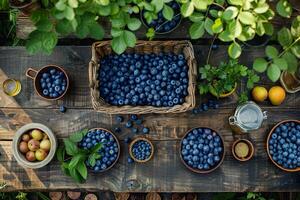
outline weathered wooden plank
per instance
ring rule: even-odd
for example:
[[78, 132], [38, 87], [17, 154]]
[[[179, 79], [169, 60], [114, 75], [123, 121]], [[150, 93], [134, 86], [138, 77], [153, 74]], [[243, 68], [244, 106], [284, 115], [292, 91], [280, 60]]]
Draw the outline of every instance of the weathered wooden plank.
[[187, 170], [181, 162], [178, 153], [178, 141], [155, 141], [154, 144], [156, 148], [154, 159], [145, 164], [127, 164], [127, 158], [128, 154], [126, 151], [127, 147], [122, 145], [123, 152], [119, 161], [113, 169], [104, 174], [89, 174], [88, 181], [84, 184], [76, 184], [70, 178], [63, 175], [56, 160], [46, 167], [36, 170], [30, 170], [20, 167], [12, 157], [10, 145], [11, 141], [0, 141], [1, 146], [0, 150], [2, 154], [0, 158], [0, 179], [8, 184], [7, 190], [29, 190], [52, 189], [78, 189], [109, 190], [116, 192], [126, 191], [135, 192], [147, 192], [151, 191], [164, 192], [216, 192], [233, 191], [237, 192], [250, 191], [298, 191], [300, 178], [297, 174], [288, 173], [278, 170], [268, 159], [266, 153], [257, 153], [263, 151], [263, 147], [256, 147], [260, 149], [256, 152], [254, 158], [248, 162], [242, 163], [234, 160], [227, 148], [227, 155], [224, 162], [221, 167], [211, 174], [203, 175], [195, 174]]
[[[90, 96], [90, 91], [88, 87], [88, 71], [87, 67], [91, 56], [90, 54], [91, 50], [88, 46], [80, 46], [76, 47], [72, 46], [60, 46], [55, 49], [52, 55], [48, 56], [42, 55], [40, 54], [31, 56], [27, 54], [25, 48], [0, 47], [0, 82], [4, 81], [7, 77], [19, 79], [22, 84], [22, 90], [20, 94], [14, 98], [18, 105], [24, 108], [56, 108], [60, 105], [63, 104], [70, 108], [92, 108]], [[53, 102], [43, 100], [34, 92], [33, 81], [25, 76], [25, 72], [28, 67], [33, 67], [37, 69], [47, 64], [54, 64], [62, 66], [65, 68], [70, 77], [71, 83], [71, 87], [63, 101], [61, 100]], [[241, 63], [251, 67], [254, 58], [264, 55], [264, 48], [250, 48], [242, 54], [240, 59]], [[227, 46], [221, 46], [212, 52], [210, 63], [217, 65], [220, 61], [224, 61], [228, 60], [227, 50]], [[209, 46], [201, 45], [194, 45], [195, 55], [199, 66], [203, 65], [206, 61], [207, 54]], [[282, 106], [293, 108], [300, 104], [300, 96], [296, 94], [289, 94]], [[228, 98], [220, 100], [221, 107], [228, 108], [235, 106], [238, 99], [238, 95], [234, 95]], [[260, 84], [265, 85], [269, 88], [272, 83], [264, 76], [263, 76]], [[11, 105], [10, 105], [5, 101], [0, 101], [0, 107], [16, 107]], [[240, 90], [244, 90], [245, 85], [241, 84]], [[266, 102], [265, 101], [264, 106], [270, 106], [270, 103]], [[197, 98], [200, 102], [203, 98]]]
[[[121, 125], [117, 123], [114, 116], [110, 115], [101, 114], [89, 109], [69, 109], [66, 113], [62, 114], [58, 110], [48, 109], [16, 109], [2, 108], [0, 111], [0, 140], [11, 140], [18, 128], [30, 122], [35, 122], [44, 124], [53, 130], [58, 138], [63, 138], [67, 137], [74, 132], [87, 128], [92, 128], [99, 127], [106, 128], [113, 131], [117, 127], [121, 127], [123, 133], [116, 133], [119, 139], [123, 140], [125, 138], [134, 136], [130, 129], [125, 128], [125, 123], [121, 124]], [[194, 116], [191, 112], [176, 114], [154, 115], [150, 114], [141, 116], [144, 121], [143, 125], [150, 128], [150, 138], [156, 140], [179, 140], [184, 134], [189, 129], [200, 126], [213, 128], [225, 137], [226, 144], [230, 145], [235, 137], [232, 132], [228, 123], [228, 117], [234, 113], [234, 108], [226, 109], [210, 110]], [[268, 112], [269, 118], [263, 123], [263, 127], [257, 131], [253, 132], [253, 138], [258, 144], [263, 143], [265, 138], [260, 137], [266, 133], [279, 121], [289, 119], [300, 119], [300, 109], [280, 109], [276, 108], [269, 108], [263, 109]], [[124, 114], [125, 119], [128, 117]]]

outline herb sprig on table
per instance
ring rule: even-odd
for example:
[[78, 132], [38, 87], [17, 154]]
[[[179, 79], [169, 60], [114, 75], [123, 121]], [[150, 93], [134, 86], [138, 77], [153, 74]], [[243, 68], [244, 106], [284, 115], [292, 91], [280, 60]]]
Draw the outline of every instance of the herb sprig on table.
[[64, 146], [59, 147], [57, 151], [57, 158], [61, 164], [61, 170], [68, 176], [72, 177], [75, 181], [79, 183], [83, 183], [87, 178], [87, 167], [85, 161], [87, 160], [89, 164], [89, 165], [93, 167], [96, 163], [96, 159], [101, 159], [101, 155], [97, 152], [103, 147], [102, 143], [99, 143], [96, 145], [91, 149], [85, 149], [79, 148], [77, 144], [81, 141], [88, 131], [88, 129], [83, 130], [75, 133], [71, 135], [67, 138], [63, 140], [64, 144]]

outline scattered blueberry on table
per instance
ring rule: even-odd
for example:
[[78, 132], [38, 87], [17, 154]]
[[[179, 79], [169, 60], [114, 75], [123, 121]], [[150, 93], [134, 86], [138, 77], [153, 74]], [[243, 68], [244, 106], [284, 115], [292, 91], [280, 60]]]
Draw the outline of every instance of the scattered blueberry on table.
[[300, 167], [300, 123], [292, 122], [285, 122], [278, 126], [271, 134], [269, 141], [268, 140], [269, 146], [269, 152], [272, 158], [277, 164], [286, 169], [294, 169]]
[[131, 142], [131, 138], [130, 137], [126, 137], [124, 141], [126, 144], [127, 142], [127, 144]]
[[175, 105], [180, 105], [184, 103], [185, 98], [188, 94], [188, 67], [183, 54], [178, 55], [171, 53], [165, 54], [161, 53], [157, 55], [155, 54], [131, 54], [126, 53], [119, 55], [108, 55], [101, 59], [99, 74], [98, 73], [100, 95], [107, 103], [118, 106], [127, 105], [134, 105], [162, 107], [172, 107]]
[[99, 153], [101, 157], [100, 159], [96, 159], [96, 163], [94, 167], [90, 166], [89, 162], [87, 161], [86, 160], [86, 165], [93, 170], [97, 172], [100, 172], [106, 169], [112, 165], [116, 160], [118, 156], [118, 154], [120, 150], [119, 148], [116, 140], [112, 134], [104, 130], [98, 129], [93, 129], [95, 130], [90, 130], [83, 138], [79, 143], [79, 147], [83, 148], [84, 149], [90, 149], [92, 148], [99, 143], [102, 143], [102, 147], [99, 151]]
[[62, 113], [65, 113], [67, 109], [64, 105], [62, 105], [59, 107], [59, 111]]
[[143, 12], [143, 20], [149, 28], [154, 28], [155, 32], [160, 33], [165, 33], [170, 31], [174, 29], [180, 23], [181, 17], [180, 11], [180, 7], [178, 3], [174, 1], [172, 1], [166, 4], [169, 6], [173, 9], [174, 13], [174, 15], [172, 19], [170, 20], [165, 19], [162, 11], [159, 11], [157, 15], [157, 19], [152, 20], [149, 24], [146, 21], [145, 16], [144, 18], [145, 12]]
[[40, 79], [40, 88], [41, 86], [43, 96], [51, 98], [56, 98], [60, 96], [65, 92], [67, 85], [67, 80], [65, 74], [61, 71], [55, 68], [50, 68], [49, 70], [43, 73]]
[[146, 160], [151, 156], [152, 148], [150, 143], [146, 141], [142, 140], [138, 140], [133, 144], [131, 149], [133, 157], [136, 159], [141, 161]]
[[218, 109], [219, 107], [219, 103], [215, 100], [210, 100], [212, 99], [208, 100], [208, 102], [204, 103], [203, 103], [198, 107], [194, 108], [192, 111], [193, 114], [198, 114], [204, 111], [208, 111], [210, 109]]
[[117, 116], [116, 119], [118, 123], [122, 123], [124, 120], [125, 119], [121, 116]]
[[148, 134], [149, 132], [149, 128], [145, 127], [142, 129], [142, 131], [144, 134]]
[[181, 143], [181, 153], [183, 160], [187, 165], [196, 170], [208, 170], [212, 169], [219, 164], [222, 158], [224, 152], [223, 145], [221, 138], [217, 133], [212, 130], [208, 128], [195, 128], [190, 131], [183, 139]]
[[134, 160], [130, 157], [128, 157], [127, 160], [128, 163], [130, 164], [134, 162]]

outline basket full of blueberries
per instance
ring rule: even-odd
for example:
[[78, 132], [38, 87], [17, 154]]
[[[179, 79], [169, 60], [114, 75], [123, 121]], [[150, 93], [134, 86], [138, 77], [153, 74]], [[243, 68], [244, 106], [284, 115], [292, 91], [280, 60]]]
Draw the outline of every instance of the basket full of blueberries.
[[[136, 52], [124, 53], [119, 55], [111, 54], [99, 57], [99, 60], [90, 63], [98, 62], [98, 65], [90, 65], [90, 81], [92, 101], [94, 109], [98, 111], [113, 114], [126, 114], [165, 113], [174, 113], [183, 112], [193, 109], [195, 105], [195, 87], [196, 67], [194, 63], [194, 54], [189, 42], [185, 41], [159, 41], [152, 41], [148, 42], [140, 41], [135, 48], [144, 48], [146, 52], [141, 52], [137, 49]], [[165, 48], [169, 49], [176, 48], [176, 54], [171, 51], [167, 53], [160, 52]], [[93, 45], [101, 45], [102, 41]], [[105, 43], [104, 46], [108, 45], [110, 43]], [[155, 48], [156, 53], [152, 52]], [[104, 50], [103, 47], [98, 49]]]
[[276, 166], [285, 171], [290, 172], [295, 172], [300, 171], [300, 121], [296, 120], [287, 120], [279, 123], [273, 127], [268, 136], [267, 141], [267, 150], [269, 157]]
[[220, 166], [224, 159], [225, 154], [223, 141], [219, 134], [213, 130], [209, 128], [199, 127], [200, 128], [195, 128], [188, 131], [182, 139], [180, 147], [180, 156], [182, 161], [187, 168], [194, 172], [199, 173], [208, 173], [213, 171]]
[[78, 144], [80, 148], [87, 149], [91, 149], [95, 146], [101, 142], [102, 146], [98, 152], [99, 152], [100, 158], [96, 160], [95, 165], [92, 167], [88, 161], [87, 159], [86, 163], [87, 167], [90, 168], [91, 171], [96, 172], [103, 172], [108, 170], [113, 167], [116, 163], [119, 157], [120, 153], [120, 147], [119, 143], [117, 139], [113, 133], [105, 129], [100, 128], [96, 128], [88, 131], [88, 132]]

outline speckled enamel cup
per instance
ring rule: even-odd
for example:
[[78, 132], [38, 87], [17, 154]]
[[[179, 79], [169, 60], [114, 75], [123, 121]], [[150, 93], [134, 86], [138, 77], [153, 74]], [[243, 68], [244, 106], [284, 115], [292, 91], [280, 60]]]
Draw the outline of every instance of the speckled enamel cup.
[[[42, 124], [38, 123], [31, 123], [21, 127], [16, 133], [13, 139], [12, 146], [13, 155], [16, 160], [18, 164], [25, 168], [29, 168], [34, 169], [41, 168], [47, 165], [53, 158], [55, 154], [57, 146], [57, 143], [56, 138], [53, 132], [46, 126]], [[19, 144], [21, 140], [22, 135], [34, 129], [38, 129], [45, 133], [48, 137], [51, 143], [51, 148], [47, 156], [44, 160], [40, 161], [29, 162], [25, 157], [19, 150]]]

